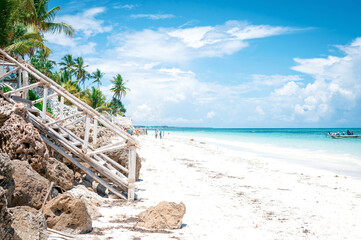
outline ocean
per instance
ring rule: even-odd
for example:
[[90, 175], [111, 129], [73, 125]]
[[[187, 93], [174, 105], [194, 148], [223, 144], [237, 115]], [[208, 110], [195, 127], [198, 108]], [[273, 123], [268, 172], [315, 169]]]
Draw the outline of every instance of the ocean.
[[187, 138], [192, 138], [196, 141], [201, 141], [234, 149], [256, 153], [262, 157], [269, 157], [280, 160], [316, 168], [327, 170], [361, 179], [361, 139], [333, 139], [327, 136], [327, 132], [347, 132], [348, 129], [355, 134], [361, 135], [361, 128], [261, 128], [194, 128], [172, 127], [158, 127], [159, 130], [165, 131], [165, 138], [169, 135]]

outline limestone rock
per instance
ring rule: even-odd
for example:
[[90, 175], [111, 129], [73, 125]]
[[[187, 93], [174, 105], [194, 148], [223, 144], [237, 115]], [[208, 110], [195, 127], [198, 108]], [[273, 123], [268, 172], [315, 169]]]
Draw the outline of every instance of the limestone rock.
[[86, 233], [90, 232], [92, 229], [92, 221], [87, 209], [86, 205], [83, 199], [76, 199], [66, 194], [62, 194], [48, 202], [45, 206], [43, 211], [45, 216], [48, 227], [57, 230], [73, 234]]
[[78, 185], [66, 193], [75, 198], [84, 200], [89, 214], [90, 214], [92, 220], [102, 216], [98, 210], [96, 206], [100, 206], [103, 201], [104, 203], [104, 199], [94, 192], [87, 189], [84, 185]]
[[71, 189], [73, 185], [74, 177], [74, 172], [70, 169], [63, 163], [59, 161], [54, 158], [49, 158], [45, 163], [45, 169], [43, 174], [42, 175], [49, 180], [54, 182], [54, 184], [66, 190]]
[[11, 225], [14, 228], [15, 232], [13, 240], [44, 240], [48, 238], [47, 227], [44, 216], [42, 213], [33, 208], [26, 206], [20, 206], [10, 209], [14, 219]]
[[[125, 148], [121, 148], [123, 149], [120, 149], [104, 153], [112, 159], [117, 162], [121, 165], [127, 168], [128, 168], [128, 160], [129, 150]], [[136, 180], [138, 180], [140, 175], [141, 163], [141, 159], [137, 153], [136, 156]], [[126, 176], [128, 175], [124, 172], [122, 173]]]
[[13, 220], [13, 218], [7, 207], [7, 193], [1, 186], [0, 189], [0, 239], [5, 240], [12, 240], [14, 237], [14, 230], [11, 226], [11, 224]]
[[4, 153], [0, 153], [0, 187], [2, 187], [5, 192], [6, 197], [7, 199], [7, 203], [11, 203], [11, 197], [13, 193], [15, 188], [15, 184], [13, 178], [14, 170], [14, 166], [11, 161], [11, 160], [8, 155]]
[[11, 206], [23, 206], [23, 205], [32, 207], [38, 209], [42, 206], [44, 200], [48, 189], [50, 185], [50, 182], [39, 174], [33, 170], [27, 162], [16, 160], [11, 161], [15, 167], [15, 172], [13, 176], [15, 183], [15, 190], [11, 202]]
[[7, 153], [11, 159], [17, 159], [28, 162], [34, 170], [40, 172], [44, 170], [44, 161], [48, 160], [49, 155], [48, 150], [45, 144], [40, 136], [38, 131], [31, 123], [27, 123], [23, 118], [16, 114], [12, 114], [4, 123], [0, 128], [0, 151]]
[[186, 208], [183, 202], [177, 204], [173, 202], [168, 202], [164, 201], [157, 204], [159, 205], [149, 207], [146, 211], [140, 213], [138, 216], [140, 220], [137, 226], [144, 227], [150, 229], [179, 229], [181, 226], [183, 217], [186, 211]]

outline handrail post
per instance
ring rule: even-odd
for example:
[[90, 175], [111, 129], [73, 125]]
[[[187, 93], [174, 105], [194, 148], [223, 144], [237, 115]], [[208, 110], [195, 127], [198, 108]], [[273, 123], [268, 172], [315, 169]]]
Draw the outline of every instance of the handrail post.
[[128, 178], [128, 200], [129, 200], [133, 201], [135, 198], [135, 181], [136, 163], [136, 155], [135, 146], [130, 146], [129, 150], [128, 159], [128, 171], [129, 169]]
[[47, 105], [48, 88], [47, 86], [46, 86], [44, 86], [43, 91], [44, 89], [43, 94], [43, 118], [46, 119]]
[[89, 139], [90, 125], [90, 117], [88, 113], [86, 116], [85, 124], [85, 128], [84, 141], [82, 148], [83, 152], [85, 152], [86, 154], [88, 146], [89, 142], [88, 143]]

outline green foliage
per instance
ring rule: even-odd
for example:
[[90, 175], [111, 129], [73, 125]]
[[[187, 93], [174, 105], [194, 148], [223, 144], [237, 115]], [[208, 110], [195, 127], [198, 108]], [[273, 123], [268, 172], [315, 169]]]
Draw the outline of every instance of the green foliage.
[[[29, 100], [33, 101], [41, 98], [37, 97], [35, 93], [33, 92], [35, 91], [29, 90], [28, 99]], [[33, 105], [41, 111], [43, 110], [43, 102], [38, 103], [35, 104]], [[48, 108], [49, 103], [47, 103], [47, 112], [48, 112], [52, 114], [53, 114], [52, 111], [52, 110], [49, 106]]]
[[113, 83], [113, 88], [112, 86], [111, 90], [114, 94], [113, 97], [114, 98], [119, 100], [126, 95], [127, 91], [131, 90], [125, 86], [126, 80], [125, 82], [120, 74], [117, 74], [113, 79], [111, 82]]

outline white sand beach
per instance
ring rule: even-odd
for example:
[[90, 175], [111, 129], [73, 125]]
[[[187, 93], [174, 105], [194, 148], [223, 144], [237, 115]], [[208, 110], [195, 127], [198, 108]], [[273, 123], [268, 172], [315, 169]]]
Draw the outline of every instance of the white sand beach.
[[[361, 181], [327, 171], [310, 168], [263, 157], [256, 153], [237, 151], [207, 143], [169, 136], [161, 140], [150, 135], [139, 137], [140, 147], [138, 153], [144, 160], [141, 172], [141, 180], [136, 183], [139, 201], [132, 203], [116, 200], [110, 201], [104, 206], [98, 209], [103, 216], [93, 222], [94, 231], [80, 238], [85, 239], [361, 239]], [[137, 214], [151, 205], [155, 205], [161, 201], [184, 202], [187, 208], [183, 221], [183, 228], [178, 230], [154, 232], [134, 227]]]

